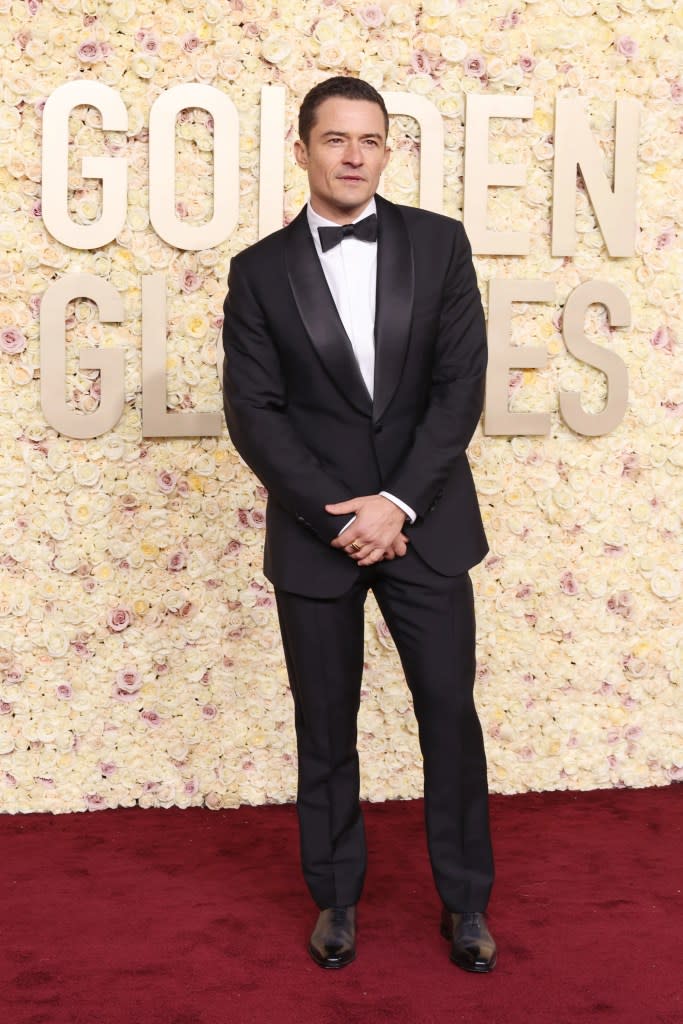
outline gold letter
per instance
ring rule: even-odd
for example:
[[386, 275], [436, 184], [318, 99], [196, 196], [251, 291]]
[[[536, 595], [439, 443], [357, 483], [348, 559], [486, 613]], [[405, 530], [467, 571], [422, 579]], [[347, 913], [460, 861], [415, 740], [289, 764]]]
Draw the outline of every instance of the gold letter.
[[560, 408], [563, 418], [571, 429], [578, 433], [589, 436], [597, 436], [605, 434], [616, 428], [624, 417], [628, 404], [628, 375], [626, 365], [618, 355], [588, 340], [583, 331], [583, 326], [586, 312], [591, 304], [600, 304], [606, 307], [611, 326], [628, 326], [630, 322], [630, 309], [628, 300], [618, 287], [606, 282], [590, 281], [577, 286], [568, 297], [563, 312], [563, 337], [568, 350], [578, 359], [602, 371], [607, 376], [607, 396], [604, 409], [598, 413], [586, 413], [581, 406], [580, 393], [572, 391], [560, 391]]
[[603, 153], [591, 133], [582, 99], [558, 97], [556, 101], [552, 228], [552, 256], [573, 255], [576, 247], [575, 226], [576, 169], [580, 169], [610, 257], [630, 256], [634, 253], [636, 229], [636, 174], [639, 110], [637, 101], [625, 98], [616, 100], [616, 111], [613, 188], [609, 185], [603, 167]]
[[64, 398], [64, 382], [66, 374], [65, 333], [65, 310], [68, 303], [75, 298], [88, 297], [98, 305], [101, 322], [121, 322], [124, 318], [124, 306], [120, 295], [109, 282], [94, 275], [83, 273], [65, 276], [51, 285], [43, 295], [40, 314], [41, 382], [41, 402], [46, 421], [59, 432], [74, 438], [85, 439], [98, 437], [113, 428], [120, 418], [124, 403], [124, 354], [120, 349], [82, 348], [80, 354], [80, 366], [84, 369], [100, 369], [101, 395], [99, 407], [94, 413], [84, 414], [69, 408]]
[[464, 170], [464, 204], [463, 219], [474, 254], [492, 254], [527, 255], [530, 247], [528, 233], [512, 231], [499, 232], [487, 230], [487, 190], [490, 185], [520, 186], [525, 183], [525, 167], [519, 164], [491, 164], [488, 159], [489, 121], [491, 117], [528, 118], [533, 115], [533, 97], [524, 95], [511, 96], [501, 95], [485, 95], [469, 93], [466, 102], [465, 155]]
[[127, 111], [118, 94], [108, 86], [92, 80], [77, 80], [60, 85], [48, 98], [43, 113], [42, 182], [42, 217], [48, 231], [59, 241], [73, 248], [94, 249], [109, 243], [115, 238], [125, 223], [127, 199], [127, 174], [125, 157], [83, 157], [81, 172], [84, 178], [101, 178], [103, 187], [102, 213], [98, 220], [88, 224], [77, 224], [70, 219], [68, 212], [68, 166], [69, 116], [72, 109], [80, 105], [94, 106], [102, 114], [102, 130], [125, 131], [128, 125]]
[[143, 343], [142, 371], [143, 413], [143, 437], [186, 437], [219, 436], [223, 428], [223, 418], [219, 412], [167, 412], [166, 367], [167, 350], [166, 341], [167, 327], [165, 277], [162, 273], [142, 276], [142, 321]]
[[[187, 83], [175, 86], [160, 94], [150, 110], [149, 137], [149, 202], [150, 220], [157, 234], [170, 244], [185, 250], [199, 250], [214, 247], [227, 239], [237, 223], [239, 202], [239, 122], [236, 107], [230, 99], [214, 87], [197, 83]], [[213, 215], [208, 222], [200, 225], [183, 222], [176, 214], [175, 153], [175, 130], [177, 113], [194, 106], [210, 112], [214, 124], [213, 185]]]
[[489, 305], [488, 328], [489, 358], [487, 374], [486, 397], [483, 431], [486, 435], [537, 435], [548, 434], [550, 427], [550, 416], [544, 413], [510, 412], [508, 406], [508, 394], [509, 372], [510, 368], [545, 368], [547, 361], [547, 352], [543, 347], [514, 346], [510, 345], [510, 331], [513, 302], [552, 302], [555, 296], [555, 288], [553, 282], [537, 280], [492, 279], [489, 283]]

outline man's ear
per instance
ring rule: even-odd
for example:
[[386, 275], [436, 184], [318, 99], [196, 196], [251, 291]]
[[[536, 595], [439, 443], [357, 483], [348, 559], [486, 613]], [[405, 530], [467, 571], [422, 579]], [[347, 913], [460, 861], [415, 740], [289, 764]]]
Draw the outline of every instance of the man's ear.
[[385, 169], [389, 161], [392, 151], [390, 147], [386, 146], [383, 160], [382, 171]]
[[301, 139], [297, 139], [294, 144], [294, 156], [297, 163], [302, 169], [307, 169], [308, 163], [308, 159], [307, 148]]

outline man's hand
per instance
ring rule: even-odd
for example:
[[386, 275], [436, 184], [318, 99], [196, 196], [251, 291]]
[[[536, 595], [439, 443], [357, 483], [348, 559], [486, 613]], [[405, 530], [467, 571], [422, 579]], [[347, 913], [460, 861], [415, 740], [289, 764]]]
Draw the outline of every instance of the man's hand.
[[397, 536], [392, 545], [384, 551], [383, 559], [388, 560], [392, 560], [396, 557], [403, 557], [406, 553], [409, 539], [405, 534], [401, 532]]
[[333, 547], [344, 549], [360, 566], [373, 564], [380, 561], [385, 557], [391, 558], [405, 554], [407, 539], [401, 530], [406, 518], [404, 512], [390, 500], [379, 494], [363, 496], [340, 503], [325, 505], [326, 512], [336, 515], [356, 514], [356, 519], [340, 535], [331, 542]]

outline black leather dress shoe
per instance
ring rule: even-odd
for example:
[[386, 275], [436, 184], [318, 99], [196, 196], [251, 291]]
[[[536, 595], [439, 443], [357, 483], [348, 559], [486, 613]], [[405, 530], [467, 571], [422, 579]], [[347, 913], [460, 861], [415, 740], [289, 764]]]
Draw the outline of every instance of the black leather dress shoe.
[[314, 961], [323, 968], [336, 969], [346, 966], [354, 960], [356, 955], [355, 940], [356, 910], [355, 905], [346, 907], [333, 907], [321, 911], [309, 944], [309, 951]]
[[450, 913], [445, 907], [442, 912], [441, 925], [441, 934], [452, 942], [450, 958], [457, 965], [467, 971], [481, 973], [492, 971], [495, 966], [497, 957], [496, 946], [487, 926], [484, 913], [478, 912]]

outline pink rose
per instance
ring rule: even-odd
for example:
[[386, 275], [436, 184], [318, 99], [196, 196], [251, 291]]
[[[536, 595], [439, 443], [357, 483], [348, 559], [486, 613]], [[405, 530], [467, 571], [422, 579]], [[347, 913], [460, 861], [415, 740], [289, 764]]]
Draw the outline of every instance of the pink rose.
[[679, 103], [683, 101], [683, 83], [678, 80], [674, 80], [670, 85], [671, 98], [674, 102]]
[[560, 588], [563, 593], [569, 596], [574, 596], [578, 594], [579, 590], [578, 584], [571, 571], [567, 571], [560, 577]]
[[657, 328], [650, 339], [650, 344], [656, 351], [665, 351], [672, 354], [674, 346], [674, 339], [668, 327], [663, 325]]
[[359, 20], [367, 27], [371, 29], [378, 28], [383, 24], [385, 19], [383, 10], [378, 4], [369, 4], [357, 10], [356, 14]]
[[532, 73], [536, 65], [536, 60], [529, 52], [519, 54], [518, 63], [524, 74], [528, 74]]
[[636, 41], [629, 36], [621, 36], [616, 39], [615, 44], [616, 51], [628, 60], [632, 59], [638, 55], [638, 45]]
[[33, 16], [39, 11], [42, 0], [26, 0], [27, 9], [30, 15]]
[[113, 632], [121, 632], [130, 626], [132, 619], [130, 611], [122, 605], [110, 610], [107, 616], [107, 626]]
[[258, 509], [238, 509], [238, 520], [240, 525], [253, 528], [263, 528], [265, 525], [265, 515], [263, 511]]
[[418, 74], [431, 74], [432, 68], [428, 57], [425, 52], [421, 50], [418, 50], [413, 52], [411, 59], [411, 65], [414, 72]]
[[102, 53], [99, 42], [93, 40], [88, 40], [80, 45], [77, 52], [78, 59], [85, 63], [91, 63], [96, 62], [102, 59]]
[[58, 698], [62, 700], [68, 700], [72, 698], [73, 694], [72, 688], [70, 684], [64, 683], [57, 686], [56, 691]]
[[182, 291], [187, 294], [195, 291], [201, 288], [202, 284], [202, 280], [194, 271], [187, 269], [182, 272], [180, 286]]
[[142, 685], [142, 678], [140, 672], [134, 667], [124, 667], [117, 672], [116, 677], [116, 684], [119, 689], [131, 694], [139, 691]]
[[152, 727], [158, 727], [162, 722], [160, 715], [156, 711], [150, 710], [145, 710], [140, 713], [140, 717]]
[[182, 49], [188, 54], [196, 51], [201, 45], [201, 41], [197, 35], [192, 33], [188, 33], [181, 40]]
[[105, 809], [105, 802], [103, 797], [99, 794], [86, 794], [85, 798], [87, 809], [93, 811]]
[[13, 666], [4, 673], [4, 682], [9, 685], [18, 685], [23, 681], [25, 673], [23, 669], [19, 666]]
[[26, 347], [27, 341], [22, 331], [17, 327], [5, 327], [0, 332], [0, 350], [8, 354], [13, 355], [21, 353]]
[[112, 762], [100, 762], [99, 766], [101, 774], [106, 777], [108, 777], [112, 775], [116, 772], [117, 768], [116, 764]]
[[13, 710], [13, 705], [6, 701], [0, 699], [0, 715], [9, 715]]
[[212, 720], [217, 716], [218, 712], [216, 706], [211, 704], [207, 704], [202, 707], [202, 717], [207, 720]]
[[177, 473], [164, 470], [159, 472], [157, 476], [157, 485], [162, 493], [169, 494], [175, 490], [178, 479]]
[[655, 244], [657, 251], [671, 247], [674, 243], [676, 238], [676, 233], [674, 227], [669, 227], [659, 234], [656, 240]]
[[519, 23], [521, 19], [520, 12], [515, 9], [496, 20], [496, 24], [499, 30], [504, 30], [516, 27]]
[[463, 65], [465, 73], [468, 77], [483, 78], [486, 74], [486, 63], [484, 57], [476, 52], [471, 52], [463, 59]]
[[515, 370], [509, 373], [508, 388], [508, 395], [513, 395], [522, 385], [524, 377], [522, 370]]
[[265, 528], [265, 512], [261, 509], [252, 509], [247, 511], [247, 524], [253, 528]]
[[167, 562], [167, 570], [173, 572], [179, 572], [186, 568], [187, 564], [187, 556], [186, 552], [179, 550], [169, 555]]
[[145, 33], [143, 39], [139, 42], [144, 53], [151, 55], [155, 55], [158, 53], [160, 46], [160, 42], [157, 37], [150, 33]]
[[608, 598], [607, 605], [608, 610], [627, 620], [631, 618], [633, 613], [632, 596], [630, 592], [626, 591], [621, 591]]

